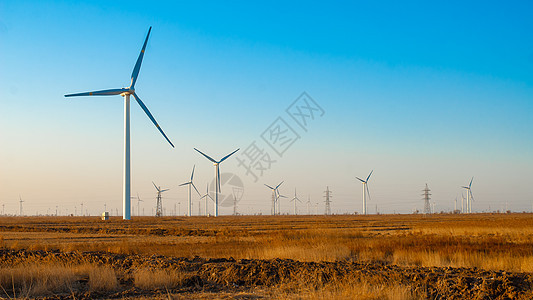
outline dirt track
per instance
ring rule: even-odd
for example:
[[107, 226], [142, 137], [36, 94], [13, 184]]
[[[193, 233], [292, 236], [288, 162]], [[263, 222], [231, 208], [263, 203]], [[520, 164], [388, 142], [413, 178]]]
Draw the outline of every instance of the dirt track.
[[107, 294], [90, 292], [85, 288], [81, 288], [72, 295], [59, 295], [52, 298], [113, 298], [134, 297], [148, 295], [151, 291], [143, 291], [134, 286], [131, 277], [126, 275], [141, 269], [158, 270], [177, 270], [186, 274], [181, 287], [171, 293], [191, 293], [204, 291], [221, 292], [232, 292], [255, 287], [272, 287], [289, 283], [305, 285], [309, 288], [320, 288], [332, 281], [366, 282], [370, 284], [404, 284], [412, 287], [417, 294], [425, 295], [427, 299], [515, 299], [530, 295], [533, 282], [532, 274], [500, 272], [461, 268], [414, 268], [380, 264], [366, 264], [351, 262], [323, 262], [319, 263], [277, 259], [271, 260], [249, 260], [186, 258], [155, 256], [125, 255], [100, 252], [76, 252], [9, 250], [0, 250], [0, 266], [4, 267], [32, 263], [58, 263], [71, 265], [88, 263], [112, 267], [124, 278], [119, 278], [120, 291]]

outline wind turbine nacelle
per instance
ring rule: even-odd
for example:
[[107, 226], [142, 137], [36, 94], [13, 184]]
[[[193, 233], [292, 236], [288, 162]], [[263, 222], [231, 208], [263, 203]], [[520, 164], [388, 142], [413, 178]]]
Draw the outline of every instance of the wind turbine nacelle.
[[135, 90], [136, 89], [130, 88], [124, 88], [121, 90], [125, 91], [119, 95], [122, 96], [123, 96], [123, 97], [127, 95], [131, 95], [134, 94]]

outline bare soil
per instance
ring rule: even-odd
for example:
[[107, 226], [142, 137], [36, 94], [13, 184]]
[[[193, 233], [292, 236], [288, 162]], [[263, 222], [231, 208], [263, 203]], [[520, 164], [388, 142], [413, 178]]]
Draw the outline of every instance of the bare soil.
[[[381, 263], [362, 263], [346, 261], [328, 262], [301, 262], [288, 259], [259, 260], [253, 259], [236, 260], [231, 258], [209, 259], [197, 257], [193, 258], [181, 258], [177, 257], [117, 254], [105, 252], [76, 252], [12, 250], [0, 250], [0, 267], [34, 264], [46, 265], [51, 264], [73, 265], [92, 264], [111, 267], [115, 270], [119, 280], [119, 288], [112, 292], [92, 291], [88, 286], [88, 278], [80, 278], [71, 292], [46, 296], [41, 299], [101, 299], [162, 297], [183, 298], [232, 298], [247, 299], [272, 298], [272, 290], [283, 286], [286, 294], [304, 288], [308, 290], [318, 290], [331, 283], [348, 282], [381, 285], [385, 284], [410, 286], [414, 293], [428, 299], [528, 299], [533, 285], [533, 276], [529, 273], [515, 273], [499, 271], [487, 271], [474, 268], [426, 267], [403, 267]], [[133, 275], [137, 270], [169, 270], [178, 271], [184, 275], [179, 286], [169, 289], [144, 290], [134, 286]], [[9, 291], [2, 291], [1, 297], [14, 297]]]

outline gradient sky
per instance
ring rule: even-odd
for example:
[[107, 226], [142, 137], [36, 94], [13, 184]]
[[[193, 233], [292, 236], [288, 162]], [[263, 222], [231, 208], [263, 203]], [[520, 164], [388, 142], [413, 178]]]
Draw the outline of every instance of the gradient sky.
[[[136, 103], [132, 102], [132, 195], [140, 194], [147, 215], [155, 205], [155, 191], [151, 182], [171, 189], [162, 199], [168, 213], [178, 201], [184, 213], [187, 190], [177, 185], [188, 180], [192, 166], [196, 164], [195, 183], [202, 192], [213, 177], [213, 165], [192, 149], [196, 147], [217, 159], [240, 147], [241, 151], [221, 165], [222, 172], [234, 173], [244, 181], [244, 195], [238, 206], [241, 213], [270, 213], [270, 192], [263, 184], [275, 185], [285, 179], [280, 192], [292, 197], [295, 187], [304, 203], [309, 195], [322, 213], [326, 185], [333, 191], [332, 211], [336, 213], [361, 212], [361, 184], [354, 178], [367, 176], [371, 169], [369, 212], [406, 213], [423, 209], [421, 191], [428, 182], [437, 211], [450, 210], [473, 175], [474, 211], [500, 210], [531, 211], [533, 207], [533, 35], [533, 4], [529, 1], [445, 1], [288, 3], [283, 1], [260, 4], [243, 1], [190, 3], [131, 1], [7, 1], [0, 2], [0, 200], [8, 214], [18, 213], [19, 193], [23, 199], [25, 214], [54, 212], [57, 205], [62, 213], [72, 213], [82, 204], [92, 215], [102, 211], [105, 203], [112, 212], [122, 206], [123, 102], [121, 97], [85, 97], [66, 99], [63, 94], [128, 86], [130, 76], [149, 26], [153, 27], [136, 90], [176, 146], [175, 150], [168, 145]], [[289, 122], [301, 137], [279, 158], [260, 137], [279, 116], [291, 122], [285, 110], [304, 90], [326, 111], [310, 123], [307, 132]], [[276, 160], [256, 183], [239, 167], [236, 158], [254, 141]], [[293, 210], [287, 200], [282, 202], [282, 212]], [[222, 207], [221, 214], [232, 214], [232, 207]], [[308, 211], [303, 203], [300, 212]]]

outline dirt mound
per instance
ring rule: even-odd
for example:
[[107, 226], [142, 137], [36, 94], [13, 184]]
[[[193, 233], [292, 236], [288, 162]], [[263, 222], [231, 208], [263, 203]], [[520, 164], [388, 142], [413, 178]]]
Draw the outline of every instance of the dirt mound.
[[[187, 258], [156, 256], [127, 255], [102, 252], [70, 252], [48, 251], [0, 250], [0, 266], [3, 267], [34, 263], [38, 264], [55, 263], [70, 265], [93, 264], [112, 267], [121, 274], [133, 274], [139, 270], [166, 270], [179, 271], [186, 275], [181, 282], [181, 288], [187, 288], [189, 292], [198, 289], [227, 290], [243, 287], [270, 287], [283, 285], [298, 288], [319, 289], [332, 283], [347, 282], [364, 282], [370, 284], [385, 284], [410, 286], [418, 294], [430, 299], [508, 299], [525, 298], [525, 294], [530, 295], [533, 282], [532, 274], [489, 271], [466, 268], [443, 268], [403, 267], [376, 263], [336, 262], [302, 262], [286, 259], [262, 260], [250, 260]], [[85, 292], [76, 293], [76, 298], [85, 298], [104, 297], [109, 298], [134, 297], [140, 293], [139, 289], [134, 287], [131, 280], [121, 279], [122, 291], [117, 293], [97, 295]]]

